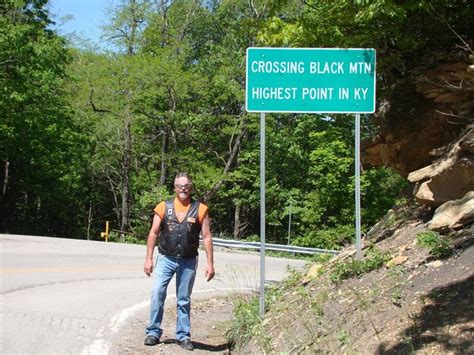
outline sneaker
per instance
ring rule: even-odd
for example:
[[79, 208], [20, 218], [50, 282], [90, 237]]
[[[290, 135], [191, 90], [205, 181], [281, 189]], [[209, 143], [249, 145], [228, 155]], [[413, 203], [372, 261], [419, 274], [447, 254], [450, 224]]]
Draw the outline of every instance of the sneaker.
[[155, 336], [151, 335], [150, 335], [148, 336], [147, 336], [144, 342], [144, 345], [150, 346], [154, 346], [158, 344], [159, 344], [159, 338]]
[[194, 347], [190, 339], [185, 339], [181, 341], [178, 341], [178, 343], [183, 349], [192, 351]]

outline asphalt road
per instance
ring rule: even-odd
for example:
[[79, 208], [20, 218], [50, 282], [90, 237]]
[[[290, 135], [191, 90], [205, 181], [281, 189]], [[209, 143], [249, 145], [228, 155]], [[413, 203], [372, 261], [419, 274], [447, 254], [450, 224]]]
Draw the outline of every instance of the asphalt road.
[[[153, 281], [142, 272], [146, 246], [91, 241], [0, 234], [1, 277], [0, 294], [0, 354], [107, 354], [113, 345], [118, 333], [126, 331], [128, 321], [149, 306], [150, 291]], [[241, 253], [215, 250], [216, 278], [210, 282], [204, 280], [205, 252], [200, 252], [200, 262], [192, 298], [206, 298], [257, 289], [259, 284], [259, 255], [254, 253]], [[282, 280], [286, 274], [287, 266], [300, 269], [305, 265], [302, 261], [266, 257], [266, 278], [268, 282]], [[174, 284], [170, 284], [168, 295], [172, 297], [174, 293]]]

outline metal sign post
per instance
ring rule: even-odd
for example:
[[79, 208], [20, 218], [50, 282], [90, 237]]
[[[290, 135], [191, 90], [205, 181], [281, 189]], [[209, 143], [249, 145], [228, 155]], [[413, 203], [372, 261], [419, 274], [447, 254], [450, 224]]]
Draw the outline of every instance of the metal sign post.
[[[275, 112], [286, 113], [341, 113], [356, 114], [355, 131], [355, 217], [357, 258], [361, 258], [361, 224], [360, 201], [360, 113], [375, 113], [376, 81], [376, 51], [371, 48], [248, 48], [246, 62], [246, 111], [251, 112], [260, 112], [260, 232], [261, 255], [260, 262], [260, 316], [264, 317], [265, 275], [265, 113]], [[289, 225], [288, 240], [291, 234]]]
[[361, 215], [360, 208], [361, 210], [360, 197], [360, 115], [358, 112], [355, 116], [355, 218], [356, 240], [356, 255], [357, 259], [362, 259], [361, 250]]
[[261, 245], [260, 252], [260, 290], [259, 315], [263, 318], [265, 311], [265, 237], [266, 239], [265, 232], [266, 217], [265, 204], [265, 133], [265, 114], [263, 111], [260, 115], [260, 241]]

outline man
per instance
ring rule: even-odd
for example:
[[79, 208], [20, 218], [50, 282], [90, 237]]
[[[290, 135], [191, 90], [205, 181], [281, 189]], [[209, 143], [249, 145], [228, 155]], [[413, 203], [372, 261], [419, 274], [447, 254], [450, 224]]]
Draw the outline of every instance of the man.
[[201, 232], [207, 259], [207, 265], [205, 271], [205, 280], [210, 281], [214, 276], [212, 237], [207, 205], [191, 200], [192, 182], [187, 173], [179, 173], [175, 178], [174, 183], [176, 198], [162, 202], [154, 208], [155, 215], [147, 240], [147, 250], [144, 267], [144, 271], [149, 277], [154, 270], [153, 254], [157, 239], [160, 234], [158, 250], [159, 254], [156, 263], [154, 287], [152, 293], [150, 309], [150, 323], [146, 330], [145, 344], [150, 346], [158, 344], [162, 333], [161, 325], [163, 316], [167, 287], [174, 274], [176, 275], [177, 320], [176, 329], [176, 338], [180, 346], [187, 350], [193, 350], [190, 331], [190, 317], [191, 295], [196, 273], [198, 258], [199, 236]]

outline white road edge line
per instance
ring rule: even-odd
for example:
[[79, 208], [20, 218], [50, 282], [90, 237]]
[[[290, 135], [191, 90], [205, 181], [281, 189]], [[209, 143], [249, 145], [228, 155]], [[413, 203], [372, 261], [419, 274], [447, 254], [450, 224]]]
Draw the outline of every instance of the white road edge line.
[[[104, 334], [106, 332], [114, 334], [118, 332], [120, 328], [128, 318], [137, 313], [144, 308], [150, 305], [150, 301], [148, 300], [136, 304], [126, 308], [114, 315], [111, 319], [107, 327], [102, 327], [96, 335], [96, 339], [82, 350], [81, 355], [107, 355], [109, 350], [112, 345], [110, 341], [106, 341]], [[232, 292], [245, 291], [254, 291], [256, 288], [246, 287], [239, 288], [229, 288], [219, 289], [215, 288], [211, 289], [197, 290], [193, 291], [193, 294], [200, 293], [207, 293], [219, 291], [222, 292], [234, 291]], [[175, 297], [175, 294], [171, 294], [167, 297]]]

